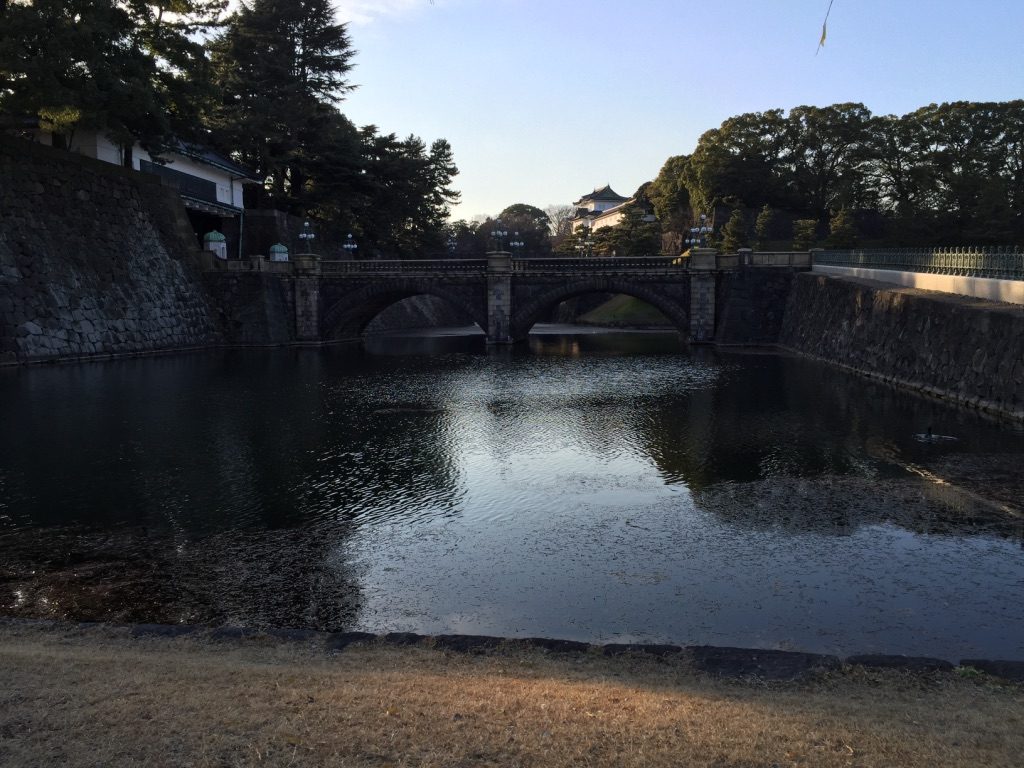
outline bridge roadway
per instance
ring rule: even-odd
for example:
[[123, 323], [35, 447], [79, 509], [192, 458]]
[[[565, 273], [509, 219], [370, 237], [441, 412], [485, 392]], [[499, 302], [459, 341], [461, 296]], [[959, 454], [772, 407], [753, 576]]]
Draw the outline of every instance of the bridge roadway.
[[567, 299], [590, 293], [628, 294], [650, 304], [662, 312], [690, 343], [713, 342], [722, 313], [721, 298], [730, 284], [743, 285], [746, 297], [764, 279], [810, 269], [810, 253], [718, 253], [712, 249], [696, 249], [680, 257], [607, 258], [514, 258], [507, 252], [496, 252], [477, 260], [331, 261], [308, 255], [296, 255], [291, 262], [269, 263], [261, 260], [248, 268], [254, 271], [277, 272], [293, 281], [291, 296], [296, 341], [313, 342], [358, 337], [375, 316], [393, 303], [415, 295], [435, 295], [461, 309], [486, 332], [488, 343], [506, 344], [524, 340], [535, 323], [549, 316], [554, 307]]

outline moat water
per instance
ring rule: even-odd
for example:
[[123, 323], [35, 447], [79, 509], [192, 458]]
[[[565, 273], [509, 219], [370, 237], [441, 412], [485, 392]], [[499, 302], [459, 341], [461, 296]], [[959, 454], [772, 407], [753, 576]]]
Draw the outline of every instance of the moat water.
[[360, 347], [216, 352], [96, 363], [0, 370], [0, 615], [29, 617], [557, 637], [602, 642], [657, 642], [964, 657], [1024, 658], [1023, 432], [805, 360], [776, 353], [685, 350], [673, 334], [583, 332], [549, 328], [520, 349], [487, 351], [480, 336], [379, 337]]

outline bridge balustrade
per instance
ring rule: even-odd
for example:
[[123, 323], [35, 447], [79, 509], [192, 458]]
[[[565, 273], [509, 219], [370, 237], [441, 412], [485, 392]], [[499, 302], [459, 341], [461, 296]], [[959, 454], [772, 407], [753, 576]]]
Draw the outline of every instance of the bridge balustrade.
[[756, 266], [807, 267], [811, 267], [811, 254], [806, 251], [780, 251], [776, 252], [768, 251], [751, 251], [749, 265]]
[[663, 271], [679, 267], [678, 259], [671, 257], [594, 257], [590, 258], [547, 258], [541, 259], [533, 258], [512, 260], [512, 272], [521, 274], [538, 273], [592, 272], [653, 271]]
[[414, 275], [437, 274], [481, 275], [487, 272], [487, 263], [486, 259], [456, 260], [437, 259], [435, 260], [391, 260], [369, 261], [337, 261], [325, 260], [319, 262], [321, 274], [326, 275]]

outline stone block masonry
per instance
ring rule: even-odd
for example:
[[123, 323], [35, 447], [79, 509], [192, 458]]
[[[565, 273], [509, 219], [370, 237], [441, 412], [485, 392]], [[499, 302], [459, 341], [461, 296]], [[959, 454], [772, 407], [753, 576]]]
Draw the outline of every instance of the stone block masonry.
[[72, 154], [0, 136], [0, 364], [158, 351], [215, 344], [220, 338], [199, 271], [190, 258], [197, 249], [182, 203], [174, 191], [162, 186], [159, 179]]
[[1024, 307], [889, 285], [867, 280], [807, 274], [797, 276], [788, 300], [779, 341], [782, 346], [884, 381], [1014, 420], [1024, 420]]

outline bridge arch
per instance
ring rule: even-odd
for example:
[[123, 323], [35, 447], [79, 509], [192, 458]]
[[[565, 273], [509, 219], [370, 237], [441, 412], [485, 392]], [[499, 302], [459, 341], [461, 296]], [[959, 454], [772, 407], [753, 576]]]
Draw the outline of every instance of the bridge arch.
[[592, 293], [624, 294], [648, 303], [664, 314], [684, 337], [689, 337], [689, 309], [683, 302], [652, 286], [617, 278], [595, 277], [567, 282], [549, 289], [522, 303], [513, 314], [512, 325], [513, 338], [518, 341], [526, 338], [531, 328], [563, 301], [579, 296]]
[[482, 292], [479, 300], [472, 296], [467, 296], [465, 290], [439, 285], [432, 281], [405, 279], [376, 284], [368, 284], [329, 298], [320, 320], [320, 336], [323, 340], [361, 336], [372, 320], [387, 308], [407, 298], [424, 295], [435, 297], [453, 305], [474, 321], [481, 329], [487, 330], [486, 298]]

